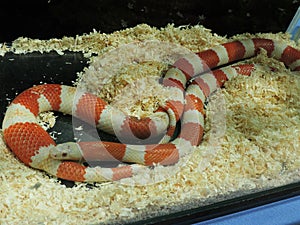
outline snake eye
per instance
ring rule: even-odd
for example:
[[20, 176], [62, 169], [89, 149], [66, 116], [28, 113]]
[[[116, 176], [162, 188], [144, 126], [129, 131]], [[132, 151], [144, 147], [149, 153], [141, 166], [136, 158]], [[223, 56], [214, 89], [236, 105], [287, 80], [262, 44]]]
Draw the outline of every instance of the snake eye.
[[62, 157], [66, 157], [67, 155], [67, 153], [62, 153]]

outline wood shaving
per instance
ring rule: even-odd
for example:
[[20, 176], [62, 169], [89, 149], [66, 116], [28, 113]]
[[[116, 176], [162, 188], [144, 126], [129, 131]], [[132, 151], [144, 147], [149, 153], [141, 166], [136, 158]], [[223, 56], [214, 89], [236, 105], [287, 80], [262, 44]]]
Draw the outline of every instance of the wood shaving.
[[[72, 188], [67, 188], [55, 178], [28, 167], [18, 161], [4, 144], [1, 131], [0, 146], [0, 224], [121, 224], [202, 206], [225, 199], [298, 181], [300, 177], [300, 100], [300, 78], [275, 60], [267, 58], [263, 51], [260, 55], [248, 61], [263, 65], [271, 65], [274, 71], [262, 66], [257, 68], [251, 77], [240, 76], [226, 83], [226, 88], [219, 90], [210, 98], [207, 110], [204, 140], [184, 163], [178, 162], [178, 171], [168, 176], [169, 169], [157, 166], [156, 170], [167, 175], [167, 179], [148, 185], [132, 186], [114, 182], [98, 184], [91, 188], [84, 184], [79, 183]], [[23, 54], [34, 51], [47, 52], [54, 50], [61, 54], [66, 50], [83, 52], [89, 57], [94, 54], [98, 56], [125, 43], [144, 40], [153, 40], [168, 41], [182, 45], [193, 51], [200, 51], [227, 41], [225, 37], [218, 36], [202, 26], [184, 27], [175, 27], [171, 25], [161, 29], [153, 28], [144, 23], [135, 27], [109, 34], [102, 34], [94, 31], [89, 34], [46, 40], [38, 40], [26, 38], [19, 38], [13, 42], [11, 47], [4, 50]], [[113, 86], [108, 85], [102, 94], [112, 100], [116, 98], [117, 89], [125, 88], [123, 82], [134, 85], [135, 79], [129, 79], [132, 70], [132, 77], [137, 76], [135, 67], [122, 68], [123, 77], [114, 78]], [[275, 38], [290, 43], [287, 34], [258, 34], [254, 36]], [[157, 65], [139, 65], [145, 70], [155, 70], [158, 76], [165, 68], [157, 70]], [[146, 103], [142, 106], [150, 111], [154, 109], [153, 104]], [[255, 35], [245, 34], [231, 38], [238, 39]], [[224, 100], [225, 108], [219, 109], [220, 100]], [[124, 179], [124, 183], [130, 183], [130, 179], [142, 179], [146, 177]], [[220, 120], [221, 111], [227, 120]], [[223, 130], [218, 136], [214, 139], [216, 132]], [[151, 78], [144, 83], [153, 84]], [[157, 86], [153, 91], [162, 89]], [[149, 98], [149, 102], [158, 100]], [[225, 125], [217, 126], [226, 121]]]

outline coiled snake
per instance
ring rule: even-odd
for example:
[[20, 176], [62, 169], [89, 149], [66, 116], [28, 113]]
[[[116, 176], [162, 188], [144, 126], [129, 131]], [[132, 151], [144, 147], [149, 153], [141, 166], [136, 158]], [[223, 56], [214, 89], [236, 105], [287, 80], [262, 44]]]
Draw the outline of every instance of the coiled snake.
[[[281, 61], [292, 70], [300, 71], [300, 51], [288, 45], [267, 39], [255, 38], [226, 43], [204, 51], [180, 58], [168, 71], [163, 80], [163, 85], [173, 88], [177, 93], [160, 108], [152, 117], [140, 119], [128, 116], [113, 108], [101, 99], [89, 93], [81, 93], [76, 95], [76, 88], [57, 84], [47, 84], [35, 86], [26, 90], [17, 96], [8, 107], [2, 125], [5, 142], [19, 160], [27, 165], [63, 179], [75, 181], [98, 182], [109, 180], [118, 180], [132, 175], [139, 172], [143, 165], [150, 166], [156, 163], [167, 165], [176, 163], [178, 159], [189, 152], [190, 147], [199, 145], [202, 140], [205, 114], [204, 103], [207, 97], [219, 87], [223, 86], [226, 81], [240, 74], [249, 76], [255, 67], [251, 64], [226, 67], [205, 73], [209, 70], [231, 62], [255, 56], [261, 49], [265, 49], [269, 57], [273, 57]], [[59, 111], [67, 114], [71, 114], [96, 126], [106, 132], [122, 135], [132, 134], [139, 138], [145, 138], [152, 134], [166, 133], [159, 144], [141, 145], [132, 145], [119, 143], [101, 142], [82, 142], [74, 143], [70, 142], [57, 145], [47, 132], [38, 124], [36, 118], [39, 113], [50, 110]], [[100, 160], [112, 157], [123, 162], [129, 162], [134, 164], [114, 168], [90, 167], [79, 163], [80, 158], [93, 159], [94, 157]], [[179, 119], [183, 120], [179, 135], [173, 141], [169, 141], [175, 129], [176, 123]], [[197, 74], [203, 75], [195, 77], [187, 87], [187, 82]]]

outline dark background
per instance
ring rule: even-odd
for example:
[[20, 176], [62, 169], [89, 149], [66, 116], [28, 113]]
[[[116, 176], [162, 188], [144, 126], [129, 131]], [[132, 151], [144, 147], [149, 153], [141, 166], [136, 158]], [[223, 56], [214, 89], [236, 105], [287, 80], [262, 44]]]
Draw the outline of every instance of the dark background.
[[163, 27], [169, 23], [173, 23], [177, 26], [190, 24], [192, 25], [201, 24], [210, 29], [217, 34], [230, 36], [234, 34], [246, 32], [254, 33], [257, 32], [277, 32], [286, 30], [297, 9], [300, 4], [300, 0], [201, 0], [192, 1], [184, 0], [160, 0], [156, 1], [150, 0], [65, 0], [52, 0], [18, 1], [12, 0], [1, 2], [0, 8], [0, 42], [10, 42], [21, 36], [26, 37], [43, 39], [58, 38], [91, 32], [94, 28], [98, 31], [108, 33], [121, 29], [134, 26], [140, 23], [146, 23], [152, 26]]

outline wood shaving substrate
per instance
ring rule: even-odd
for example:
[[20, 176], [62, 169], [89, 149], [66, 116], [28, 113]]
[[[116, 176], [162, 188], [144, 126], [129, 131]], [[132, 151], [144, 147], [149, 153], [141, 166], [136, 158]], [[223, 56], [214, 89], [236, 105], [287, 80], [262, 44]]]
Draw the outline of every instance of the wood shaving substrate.
[[[249, 60], [258, 64], [272, 66], [272, 70], [262, 66], [258, 67], [251, 77], [240, 76], [226, 83], [225, 87], [212, 96], [208, 105], [204, 140], [184, 163], [179, 162], [177, 171], [159, 182], [145, 185], [128, 185], [110, 182], [98, 184], [91, 188], [79, 183], [72, 188], [68, 188], [58, 182], [55, 177], [49, 177], [43, 172], [32, 169], [20, 163], [6, 147], [1, 137], [0, 150], [0, 224], [119, 224], [171, 213], [202, 206], [225, 199], [294, 182], [299, 181], [300, 153], [300, 83], [299, 74], [290, 72], [282, 63], [266, 57], [264, 51], [258, 56]], [[61, 39], [37, 40], [26, 38], [19, 38], [10, 45], [0, 44], [2, 56], [9, 51], [16, 53], [26, 53], [35, 51], [48, 52], [53, 50], [62, 55], [65, 50], [85, 52], [86, 56], [101, 55], [125, 43], [148, 40], [166, 41], [181, 45], [195, 52], [200, 51], [230, 40], [252, 37], [265, 37], [285, 42], [296, 47], [287, 34], [242, 34], [229, 39], [217, 35], [202, 26], [176, 27], [172, 25], [159, 29], [143, 24], [110, 34], [104, 34], [96, 31], [74, 37], [65, 37]], [[128, 69], [128, 73], [123, 70], [123, 78], [115, 79], [115, 85], [127, 83], [130, 85], [134, 82], [135, 70]], [[156, 65], [141, 65], [142, 69], [138, 71], [153, 69], [152, 74], [164, 71], [163, 63]], [[104, 95], [109, 98], [114, 98], [117, 92], [115, 87], [110, 93], [106, 87]], [[149, 89], [151, 96], [164, 89], [157, 85]], [[153, 102], [158, 100], [149, 98], [146, 104], [153, 111]], [[139, 107], [131, 98], [126, 98], [126, 103], [120, 106], [134, 104]], [[158, 168], [161, 173], [167, 173], [171, 170]], [[137, 176], [136, 180], [145, 179], [144, 175]], [[140, 112], [131, 109], [127, 111], [134, 114]], [[224, 102], [222, 110], [217, 106]], [[143, 105], [143, 113], [148, 113]], [[90, 62], [97, 61], [95, 56]], [[218, 138], [212, 138], [219, 132]], [[153, 86], [153, 81], [148, 83]], [[91, 67], [84, 71], [89, 71]]]

